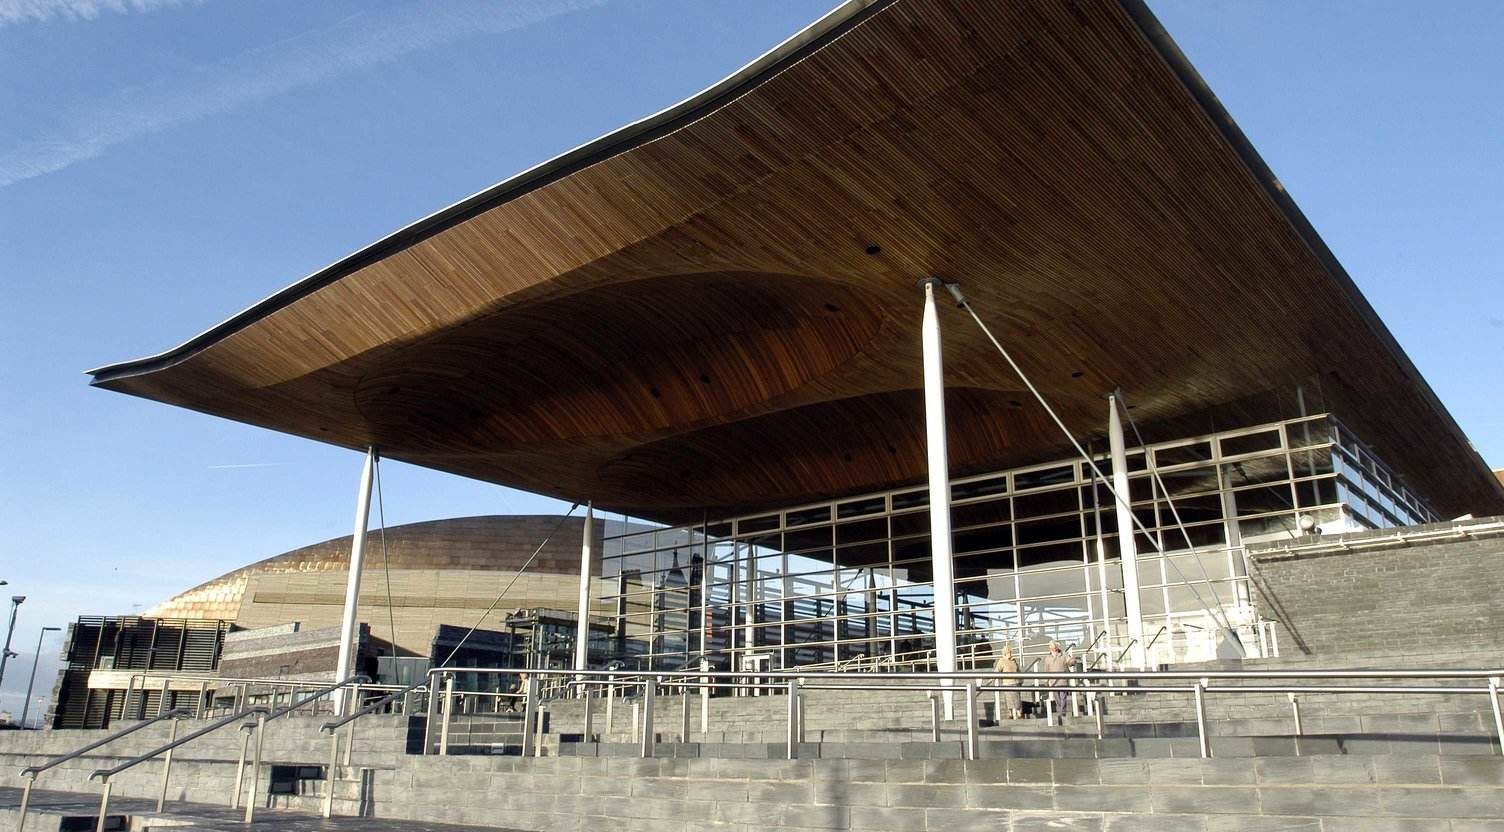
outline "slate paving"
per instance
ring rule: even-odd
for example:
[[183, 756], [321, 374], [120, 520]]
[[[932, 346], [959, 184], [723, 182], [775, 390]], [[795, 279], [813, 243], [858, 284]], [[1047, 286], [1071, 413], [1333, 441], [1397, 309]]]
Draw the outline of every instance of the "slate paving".
[[[340, 817], [325, 819], [313, 814], [282, 809], [258, 809], [251, 827], [289, 832], [443, 832], [474, 832], [481, 829], [519, 832], [511, 827], [462, 825], [408, 820]], [[162, 814], [164, 828], [210, 832], [244, 832], [243, 810], [232, 810], [227, 807], [200, 803], [172, 802]], [[37, 789], [32, 792], [27, 826], [32, 829], [39, 815], [68, 816], [98, 816], [99, 795]], [[112, 796], [109, 811], [110, 815], [155, 816], [155, 800]], [[20, 804], [22, 789], [0, 786], [0, 814], [12, 816]]]

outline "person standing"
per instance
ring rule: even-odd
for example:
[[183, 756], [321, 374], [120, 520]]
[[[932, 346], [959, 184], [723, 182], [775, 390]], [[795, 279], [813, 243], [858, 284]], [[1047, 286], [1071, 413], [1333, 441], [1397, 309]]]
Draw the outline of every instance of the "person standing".
[[[1021, 697], [1019, 691], [1015, 689], [1020, 686], [1021, 679], [1015, 678], [999, 679], [999, 686], [1015, 688], [1003, 693], [1003, 702], [1006, 706], [1010, 719], [1019, 719], [1022, 715]], [[1017, 673], [1021, 670], [1019, 664], [1014, 654], [1011, 642], [1005, 642], [1002, 649], [1002, 653], [995, 663], [994, 668], [995, 672], [1004, 673]], [[1001, 712], [997, 716], [1001, 720]]]
[[[1045, 657], [1043, 663], [1043, 670], [1047, 673], [1063, 674], [1069, 672], [1074, 658], [1071, 652], [1062, 648], [1058, 641], [1050, 641], [1049, 652]], [[1063, 723], [1068, 696], [1067, 689], [1070, 681], [1063, 677], [1049, 679], [1048, 684], [1052, 689], [1051, 694], [1055, 714]]]

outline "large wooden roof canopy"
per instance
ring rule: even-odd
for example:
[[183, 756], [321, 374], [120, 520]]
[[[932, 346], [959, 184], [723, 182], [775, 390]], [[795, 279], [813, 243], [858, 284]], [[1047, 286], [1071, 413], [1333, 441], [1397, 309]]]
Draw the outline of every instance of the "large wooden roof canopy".
[[[1166, 419], [1314, 377], [1339, 387], [1363, 433], [1443, 514], [1504, 509], [1504, 492], [1359, 292], [1141, 1], [852, 0], [714, 88], [443, 210], [299, 282], [170, 352], [93, 371], [95, 385], [347, 447], [379, 446], [386, 457], [661, 519], [699, 517], [701, 511], [794, 503], [921, 480], [924, 474], [917, 278], [934, 274], [958, 282], [1075, 430], [1100, 431], [1106, 393], [1119, 384], [1136, 401], [1139, 421]], [[953, 472], [997, 468], [1057, 451], [1061, 441], [968, 319], [942, 309]]]

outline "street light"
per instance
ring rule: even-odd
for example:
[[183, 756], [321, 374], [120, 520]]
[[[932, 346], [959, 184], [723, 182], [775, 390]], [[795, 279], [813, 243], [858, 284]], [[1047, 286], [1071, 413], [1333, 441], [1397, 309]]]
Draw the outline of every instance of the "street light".
[[43, 638], [46, 632], [53, 631], [60, 631], [61, 627], [43, 627], [40, 631], [28, 686], [20, 724], [23, 729], [27, 726], [27, 717], [32, 699], [32, 694]]
[[11, 598], [12, 605], [7, 634], [3, 651], [0, 651], [0, 682], [3, 682], [4, 672], [8, 660], [13, 654], [10, 649], [18, 608], [20, 604], [26, 600], [25, 596], [16, 595]]

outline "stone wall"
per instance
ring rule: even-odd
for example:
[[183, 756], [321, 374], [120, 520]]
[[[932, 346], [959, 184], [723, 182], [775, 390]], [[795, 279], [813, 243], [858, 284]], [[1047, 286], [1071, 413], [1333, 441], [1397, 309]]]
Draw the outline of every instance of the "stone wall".
[[1249, 549], [1252, 573], [1263, 615], [1280, 621], [1281, 656], [1312, 655], [1316, 657], [1361, 656], [1475, 656], [1482, 660], [1504, 657], [1504, 518], [1479, 520], [1346, 535], [1314, 536], [1293, 545]]

